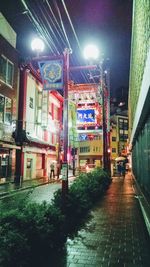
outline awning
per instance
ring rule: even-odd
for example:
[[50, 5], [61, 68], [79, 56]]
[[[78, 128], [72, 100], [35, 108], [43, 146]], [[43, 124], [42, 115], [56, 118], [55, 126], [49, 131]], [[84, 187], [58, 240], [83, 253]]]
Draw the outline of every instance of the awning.
[[12, 144], [0, 143], [0, 147], [5, 148], [12, 149], [16, 149], [21, 150], [21, 146], [17, 146]]
[[33, 143], [37, 145], [38, 146], [48, 148], [52, 150], [55, 150], [55, 148], [56, 150], [55, 145], [52, 144], [44, 141], [40, 139], [36, 138], [38, 137], [27, 136], [27, 138], [28, 142], [32, 144]]

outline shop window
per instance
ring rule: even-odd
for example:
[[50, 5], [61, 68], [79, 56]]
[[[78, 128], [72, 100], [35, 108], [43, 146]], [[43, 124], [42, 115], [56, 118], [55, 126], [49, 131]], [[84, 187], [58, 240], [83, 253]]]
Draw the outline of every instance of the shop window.
[[13, 76], [14, 70], [14, 66], [7, 58], [2, 55], [0, 57], [0, 79], [10, 86], [12, 87], [13, 83]]
[[7, 124], [11, 124], [12, 116], [12, 100], [8, 98], [3, 97], [5, 96], [0, 95], [0, 122], [3, 123], [3, 122]]

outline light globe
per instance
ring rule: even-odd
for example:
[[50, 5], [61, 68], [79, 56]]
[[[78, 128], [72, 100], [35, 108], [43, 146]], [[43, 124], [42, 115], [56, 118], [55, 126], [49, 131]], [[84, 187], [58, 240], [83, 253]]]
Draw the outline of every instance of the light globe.
[[31, 47], [33, 51], [42, 52], [44, 49], [44, 44], [43, 40], [39, 38], [35, 38], [35, 40], [34, 38], [31, 44]]
[[85, 59], [94, 59], [94, 60], [98, 59], [99, 55], [99, 51], [97, 47], [95, 45], [91, 44], [87, 46], [86, 46], [83, 53]]

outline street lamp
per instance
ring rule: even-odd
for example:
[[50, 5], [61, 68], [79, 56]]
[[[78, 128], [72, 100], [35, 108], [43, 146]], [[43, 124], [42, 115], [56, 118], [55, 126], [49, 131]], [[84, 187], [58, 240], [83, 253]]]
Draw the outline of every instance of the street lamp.
[[99, 51], [97, 47], [95, 45], [91, 44], [87, 46], [86, 46], [83, 52], [84, 58], [87, 59], [93, 59], [91, 60], [95, 59], [94, 60], [98, 59], [99, 55]]
[[[68, 161], [67, 157], [68, 151], [68, 95], [69, 77], [69, 59], [70, 49], [66, 48], [64, 51], [63, 56], [60, 57], [63, 58], [64, 65], [63, 69], [64, 85], [64, 97], [63, 116], [63, 132], [64, 136], [63, 148], [64, 154], [62, 166], [62, 196], [63, 194], [64, 198], [68, 191]], [[39, 56], [39, 52], [42, 52], [44, 48], [44, 44], [42, 40], [37, 38], [32, 42], [32, 50], [37, 51], [37, 56]], [[53, 57], [49, 57], [49, 59], [53, 59], [57, 60], [59, 58], [56, 56], [51, 56]]]
[[[99, 65], [100, 69], [100, 83], [101, 87], [102, 101], [102, 121], [103, 139], [103, 169], [106, 170], [107, 170], [108, 165], [107, 162], [107, 129], [106, 122], [105, 105], [105, 99], [103, 75], [103, 62], [101, 61]], [[91, 60], [95, 60], [99, 58], [99, 52], [98, 48], [94, 45], [91, 44], [86, 47], [85, 46], [84, 53], [84, 58], [87, 59]]]
[[45, 47], [43, 40], [39, 38], [36, 38], [32, 40], [31, 44], [31, 48], [32, 50], [37, 52], [37, 56], [39, 56], [39, 54], [41, 51], [42, 53]]

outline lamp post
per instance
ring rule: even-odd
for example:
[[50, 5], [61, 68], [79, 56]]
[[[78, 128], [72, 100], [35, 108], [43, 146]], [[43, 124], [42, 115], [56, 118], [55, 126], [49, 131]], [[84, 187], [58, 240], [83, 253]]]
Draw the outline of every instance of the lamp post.
[[[64, 86], [64, 96], [63, 115], [63, 128], [64, 140], [63, 144], [64, 156], [62, 166], [62, 195], [64, 196], [67, 194], [68, 190], [68, 161], [67, 157], [68, 151], [68, 94], [69, 76], [69, 59], [70, 49], [66, 48], [64, 51], [63, 56], [64, 67], [63, 68]], [[39, 52], [42, 52], [44, 48], [44, 46], [43, 42], [39, 39], [38, 38], [32, 41], [32, 50], [35, 50], [37, 53], [37, 59], [39, 55]], [[54, 56], [49, 58], [57, 59], [57, 55], [56, 57]]]
[[70, 51], [67, 47], [64, 52], [64, 104], [63, 111], [64, 109], [63, 118], [63, 124], [64, 144], [63, 142], [64, 157], [62, 167], [62, 195], [65, 197], [68, 192], [68, 161], [67, 157], [68, 151], [68, 95], [69, 77], [69, 57]]
[[[105, 93], [104, 88], [103, 71], [103, 61], [101, 61], [99, 65], [100, 69], [100, 87], [102, 98], [102, 121], [103, 145], [103, 169], [106, 170], [107, 170], [108, 166], [107, 155], [107, 127], [106, 120], [105, 103]], [[89, 45], [85, 48], [84, 53], [84, 57], [87, 59], [95, 60], [98, 59], [99, 55], [99, 52], [96, 46], [94, 45]]]

